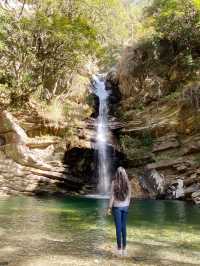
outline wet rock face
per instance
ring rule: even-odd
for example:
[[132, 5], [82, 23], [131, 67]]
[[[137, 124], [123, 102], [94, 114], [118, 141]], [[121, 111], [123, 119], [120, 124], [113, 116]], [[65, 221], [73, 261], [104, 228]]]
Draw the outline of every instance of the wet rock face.
[[109, 104], [109, 112], [111, 115], [115, 115], [117, 108], [122, 96], [119, 89], [119, 83], [117, 75], [116, 69], [113, 69], [107, 74], [105, 83], [106, 89], [107, 90], [109, 91], [109, 100], [108, 98]]
[[93, 110], [94, 110], [91, 116], [93, 118], [97, 118], [99, 114], [99, 110], [98, 112], [99, 108], [99, 98], [93, 93], [92, 92], [91, 96], [93, 99], [94, 104], [93, 105]]
[[83, 183], [88, 184], [94, 185], [96, 184], [95, 175], [95, 167], [96, 169], [95, 160], [95, 152], [93, 149], [85, 148], [81, 148], [75, 147], [65, 152], [64, 159], [64, 164], [68, 165], [69, 167], [69, 171], [72, 176], [80, 178], [83, 182]]
[[117, 75], [117, 73], [115, 69], [113, 69], [107, 74], [106, 79], [105, 86], [106, 84], [106, 89], [110, 91], [110, 95], [109, 100], [110, 104], [118, 104], [121, 99], [121, 94], [119, 88], [119, 81]]

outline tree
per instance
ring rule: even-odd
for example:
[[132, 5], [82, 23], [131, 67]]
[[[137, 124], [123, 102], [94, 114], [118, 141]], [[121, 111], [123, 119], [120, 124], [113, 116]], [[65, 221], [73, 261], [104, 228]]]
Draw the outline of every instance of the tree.
[[98, 0], [35, 0], [19, 1], [15, 0], [15, 8], [10, 8], [9, 1], [5, 2], [0, 11], [0, 51], [1, 65], [0, 82], [9, 90], [12, 104], [22, 101], [27, 101], [31, 94], [36, 91], [41, 92], [41, 94], [58, 95], [63, 93], [69, 89], [73, 75], [80, 70], [89, 58], [98, 58], [99, 64], [106, 64], [113, 65], [118, 54], [123, 45], [124, 41], [130, 37], [130, 33], [132, 29], [129, 25], [132, 19], [129, 8], [119, 0], [110, 0], [106, 1]]

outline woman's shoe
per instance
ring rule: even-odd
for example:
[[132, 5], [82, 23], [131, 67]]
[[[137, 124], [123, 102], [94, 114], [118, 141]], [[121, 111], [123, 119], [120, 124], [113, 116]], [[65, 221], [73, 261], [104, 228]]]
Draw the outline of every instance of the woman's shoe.
[[127, 249], [123, 249], [122, 252], [122, 256], [127, 257], [128, 256]]
[[120, 249], [115, 249], [115, 252], [114, 252], [116, 256], [122, 256], [122, 250]]

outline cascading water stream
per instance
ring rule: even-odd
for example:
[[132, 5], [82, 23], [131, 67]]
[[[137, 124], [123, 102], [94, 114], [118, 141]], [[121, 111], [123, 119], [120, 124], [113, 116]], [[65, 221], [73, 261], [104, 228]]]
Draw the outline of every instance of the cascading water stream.
[[109, 93], [106, 89], [105, 87], [105, 83], [103, 78], [97, 76], [93, 76], [93, 83], [94, 93], [98, 96], [99, 100], [99, 114], [97, 120], [96, 128], [97, 132], [96, 139], [96, 147], [98, 151], [98, 192], [101, 194], [108, 194], [110, 186], [110, 170], [109, 172], [110, 164], [110, 158], [109, 158], [107, 150], [109, 134], [108, 121], [108, 101]]

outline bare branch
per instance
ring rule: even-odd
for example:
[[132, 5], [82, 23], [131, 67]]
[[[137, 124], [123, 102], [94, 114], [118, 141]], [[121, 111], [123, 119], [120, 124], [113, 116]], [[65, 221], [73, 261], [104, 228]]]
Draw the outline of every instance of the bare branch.
[[26, 0], [24, 0], [22, 6], [20, 13], [19, 12], [19, 17], [18, 17], [19, 19], [22, 15], [26, 2]]

